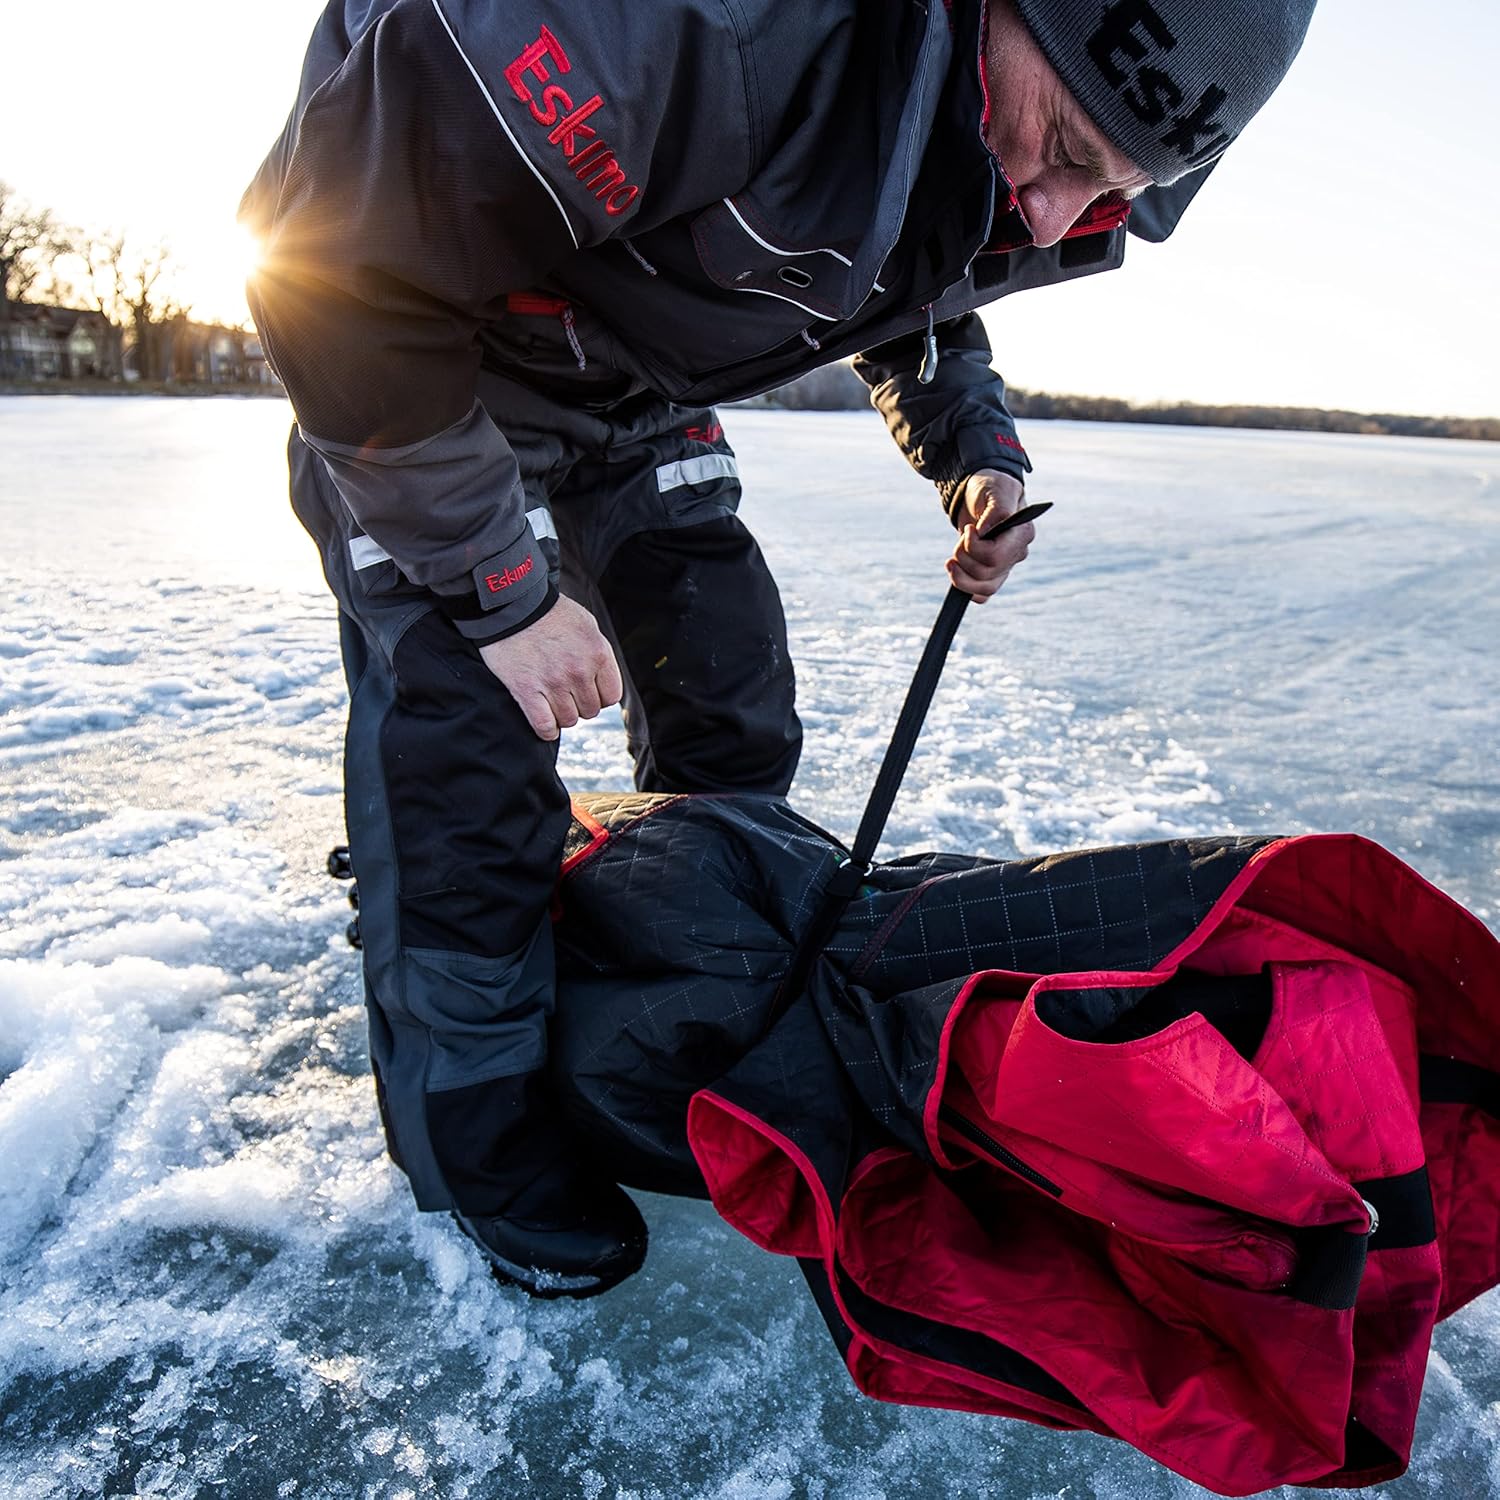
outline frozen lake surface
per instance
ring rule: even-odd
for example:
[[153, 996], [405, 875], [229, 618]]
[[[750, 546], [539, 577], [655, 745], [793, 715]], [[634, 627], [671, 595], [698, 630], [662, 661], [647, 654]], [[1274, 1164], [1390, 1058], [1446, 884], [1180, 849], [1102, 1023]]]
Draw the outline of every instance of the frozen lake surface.
[[[285, 407], [275, 402], [0, 398], [0, 1496], [580, 1497], [584, 1500], [995, 1497], [1120, 1500], [1205, 1494], [1117, 1443], [963, 1415], [881, 1407], [854, 1392], [795, 1269], [742, 1241], [703, 1204], [643, 1198], [654, 1241], [645, 1272], [595, 1303], [543, 1306], [495, 1286], [446, 1219], [417, 1215], [378, 1138], [344, 893], [321, 870], [342, 829], [339, 758], [343, 701], [331, 602], [284, 498]], [[1033, 497], [1056, 500], [1031, 559], [997, 600], [969, 615], [889, 829], [888, 852], [957, 847], [999, 856], [1192, 832], [1351, 830], [1381, 841], [1496, 927], [1500, 884], [1500, 445], [1033, 422]], [[808, 742], [793, 801], [833, 831], [850, 837], [944, 582], [947, 523], [871, 415], [728, 413], [748, 489], [744, 506], [786, 594]], [[1500, 1301], [1491, 1293], [1438, 1330], [1410, 1475], [1378, 1492], [1392, 1498], [1500, 1495]], [[564, 778], [578, 791], [629, 785], [617, 714], [564, 736]]]

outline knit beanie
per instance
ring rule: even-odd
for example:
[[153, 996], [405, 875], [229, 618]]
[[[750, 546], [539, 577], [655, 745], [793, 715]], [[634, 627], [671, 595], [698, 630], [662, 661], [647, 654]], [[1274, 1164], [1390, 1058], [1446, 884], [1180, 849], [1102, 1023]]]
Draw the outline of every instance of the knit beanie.
[[1053, 68], [1107, 138], [1158, 184], [1169, 183], [1220, 155], [1274, 92], [1301, 46], [1316, 0], [1068, 0], [1014, 0], [1020, 15]]

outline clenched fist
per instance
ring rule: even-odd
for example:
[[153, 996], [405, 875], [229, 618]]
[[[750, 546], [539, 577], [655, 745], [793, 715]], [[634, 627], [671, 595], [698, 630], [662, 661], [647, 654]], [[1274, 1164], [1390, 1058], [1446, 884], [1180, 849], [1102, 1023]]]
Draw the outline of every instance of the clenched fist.
[[1024, 491], [1021, 483], [1013, 477], [997, 470], [980, 470], [969, 476], [958, 500], [958, 517], [962, 523], [959, 541], [945, 567], [952, 585], [971, 595], [975, 603], [983, 603], [1002, 586], [1012, 569], [1026, 557], [1030, 543], [1035, 539], [1035, 526], [1028, 522], [988, 542], [979, 540], [981, 534], [1021, 508]]
[[621, 700], [622, 682], [613, 653], [590, 611], [563, 595], [543, 617], [525, 629], [479, 649], [486, 666], [504, 685], [521, 708], [533, 730], [542, 740], [558, 740], [561, 731]]

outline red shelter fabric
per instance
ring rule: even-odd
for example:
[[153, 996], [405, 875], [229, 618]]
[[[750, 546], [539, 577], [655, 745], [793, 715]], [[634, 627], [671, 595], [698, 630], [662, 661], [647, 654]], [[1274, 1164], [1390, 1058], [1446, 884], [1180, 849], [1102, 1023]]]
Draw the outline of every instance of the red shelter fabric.
[[[1386, 1480], [1406, 1469], [1433, 1324], [1500, 1279], [1500, 946], [1483, 925], [1389, 854], [1354, 836], [1278, 840], [1259, 848], [1167, 954], [1147, 967], [982, 970], [925, 990], [884, 993], [857, 985], [844, 965], [822, 965], [808, 1007], [790, 1012], [769, 1039], [778, 1069], [828, 1050], [849, 1070], [848, 1095], [883, 1113], [859, 1071], [877, 1052], [896, 1081], [917, 1079], [880, 1131], [845, 1129], [846, 1098], [825, 1085], [785, 1109], [753, 1052], [689, 1105], [688, 1140], [718, 1212], [766, 1250], [799, 1257], [859, 1388], [880, 1399], [955, 1407], [1117, 1435], [1191, 1480], [1228, 1495], [1290, 1483], [1350, 1486]], [[870, 942], [877, 947], [923, 916], [921, 890]], [[854, 1017], [871, 1018], [878, 1042], [869, 1054], [839, 1039]], [[1250, 1027], [1252, 986], [1270, 998]], [[903, 1005], [910, 1021], [881, 1032]]]

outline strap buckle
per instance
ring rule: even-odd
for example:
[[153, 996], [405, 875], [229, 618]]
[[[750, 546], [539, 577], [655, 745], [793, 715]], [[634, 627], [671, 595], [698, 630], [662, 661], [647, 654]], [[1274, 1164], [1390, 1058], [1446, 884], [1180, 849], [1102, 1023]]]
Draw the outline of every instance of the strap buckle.
[[846, 901], [854, 899], [863, 883], [873, 871], [875, 864], [857, 860], [848, 855], [837, 867], [825, 888], [825, 897], [838, 897]]

